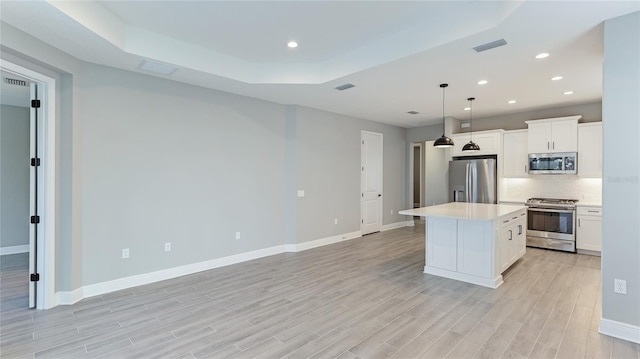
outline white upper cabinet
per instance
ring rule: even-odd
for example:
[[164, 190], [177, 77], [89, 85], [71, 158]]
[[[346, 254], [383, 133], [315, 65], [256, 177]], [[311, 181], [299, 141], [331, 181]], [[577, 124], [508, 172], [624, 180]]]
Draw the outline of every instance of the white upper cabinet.
[[528, 177], [528, 173], [527, 169], [528, 165], [528, 130], [515, 130], [513, 131], [505, 131], [503, 138], [503, 159], [504, 177], [509, 178]]
[[452, 156], [464, 156], [487, 155], [497, 155], [501, 153], [502, 142], [501, 141], [504, 130], [492, 130], [488, 131], [472, 132], [472, 140], [480, 146], [480, 151], [474, 152], [463, 152], [462, 149], [464, 145], [470, 141], [470, 133], [465, 133], [453, 134], [451, 137], [455, 144], [452, 150]]
[[578, 174], [580, 177], [591, 178], [602, 178], [602, 156], [603, 152], [602, 139], [602, 122], [595, 122], [593, 123], [586, 123], [578, 125]]
[[526, 121], [528, 128], [528, 153], [547, 153], [570, 152], [578, 152], [578, 144], [577, 123], [581, 116], [570, 116], [566, 117]]

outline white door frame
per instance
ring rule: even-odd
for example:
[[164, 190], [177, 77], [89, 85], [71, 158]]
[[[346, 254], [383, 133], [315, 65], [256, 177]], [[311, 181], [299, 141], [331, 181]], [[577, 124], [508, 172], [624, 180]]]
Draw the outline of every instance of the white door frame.
[[[384, 197], [382, 196], [383, 190], [383, 182], [384, 172], [383, 167], [384, 163], [383, 159], [384, 153], [383, 149], [384, 143], [383, 138], [383, 134], [381, 133], [363, 130], [361, 130], [361, 141], [364, 145], [364, 135], [367, 134], [378, 136], [380, 136], [380, 191], [378, 216], [380, 223], [380, 231], [382, 230], [383, 222], [383, 203]], [[361, 218], [360, 231], [362, 235], [364, 232], [364, 223], [363, 223], [365, 208], [365, 202], [362, 196], [360, 200], [361, 214]], [[361, 177], [360, 181], [361, 185], [361, 194], [364, 194], [365, 191], [364, 186], [364, 172], [365, 171], [361, 170]], [[364, 165], [364, 156], [361, 150], [361, 159], [360, 163], [363, 168]]]
[[37, 285], [36, 309], [48, 309], [55, 306], [55, 226], [56, 222], [55, 215], [55, 191], [56, 157], [55, 153], [56, 145], [56, 125], [55, 106], [56, 84], [55, 79], [7, 61], [0, 58], [0, 69], [38, 83], [43, 123], [41, 143], [42, 182], [42, 192], [39, 196], [40, 202], [41, 229], [36, 240], [38, 244], [38, 266], [40, 274], [40, 280]]

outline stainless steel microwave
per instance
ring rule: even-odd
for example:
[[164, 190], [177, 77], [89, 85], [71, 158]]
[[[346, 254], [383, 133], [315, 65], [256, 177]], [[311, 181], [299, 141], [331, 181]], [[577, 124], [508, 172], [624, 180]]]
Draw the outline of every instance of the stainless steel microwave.
[[529, 170], [529, 174], [577, 174], [577, 152], [569, 152], [567, 153], [547, 153], [539, 154], [541, 153], [529, 154], [528, 158]]

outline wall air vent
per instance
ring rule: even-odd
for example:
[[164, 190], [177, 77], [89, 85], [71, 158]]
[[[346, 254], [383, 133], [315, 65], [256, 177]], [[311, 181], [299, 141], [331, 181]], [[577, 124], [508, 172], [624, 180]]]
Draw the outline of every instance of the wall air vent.
[[417, 111], [415, 111], [411, 110], [413, 111], [408, 111], [407, 113], [412, 115], [416, 115], [420, 113]]
[[473, 48], [476, 52], [480, 52], [492, 49], [498, 47], [506, 45], [508, 43], [503, 39], [499, 39], [501, 40], [498, 40], [481, 45], [477, 46]]
[[347, 83], [336, 87], [335, 88], [336, 90], [343, 91], [354, 87], [356, 86], [350, 83]]
[[26, 87], [28, 86], [28, 82], [24, 80], [15, 79], [11, 78], [5, 78], [5, 82], [10, 85], [14, 85], [17, 86]]

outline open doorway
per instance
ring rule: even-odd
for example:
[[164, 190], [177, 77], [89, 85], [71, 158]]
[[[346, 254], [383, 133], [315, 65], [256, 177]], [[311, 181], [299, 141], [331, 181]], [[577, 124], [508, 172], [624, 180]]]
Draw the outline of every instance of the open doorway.
[[[16, 306], [43, 309], [56, 306], [55, 293], [55, 153], [55, 79], [0, 59], [0, 69], [2, 85], [2, 121], [0, 125], [0, 219], [2, 226], [0, 230], [0, 245], [2, 257], [3, 313], [9, 303]], [[14, 276], [7, 274], [12, 280], [5, 282], [5, 273], [15, 270], [25, 272]], [[13, 283], [12, 291], [5, 291], [5, 285]], [[14, 302], [4, 302], [9, 298]], [[26, 286], [26, 291], [19, 291]]]
[[0, 101], [0, 253], [1, 257], [0, 274], [3, 283], [2, 294], [3, 311], [13, 308], [23, 308], [29, 304], [29, 263], [30, 247], [29, 228], [31, 188], [30, 171], [30, 84], [28, 79], [0, 70], [1, 79], [0, 90], [2, 94]]
[[[424, 207], [446, 203], [448, 202], [448, 164], [450, 157], [448, 151], [433, 147], [434, 141], [412, 143], [410, 149], [409, 173], [410, 183], [410, 198], [414, 208]], [[414, 217], [414, 221], [420, 219]]]
[[423, 206], [423, 190], [424, 186], [423, 171], [423, 143], [414, 143], [413, 146], [413, 208], [418, 208]]

